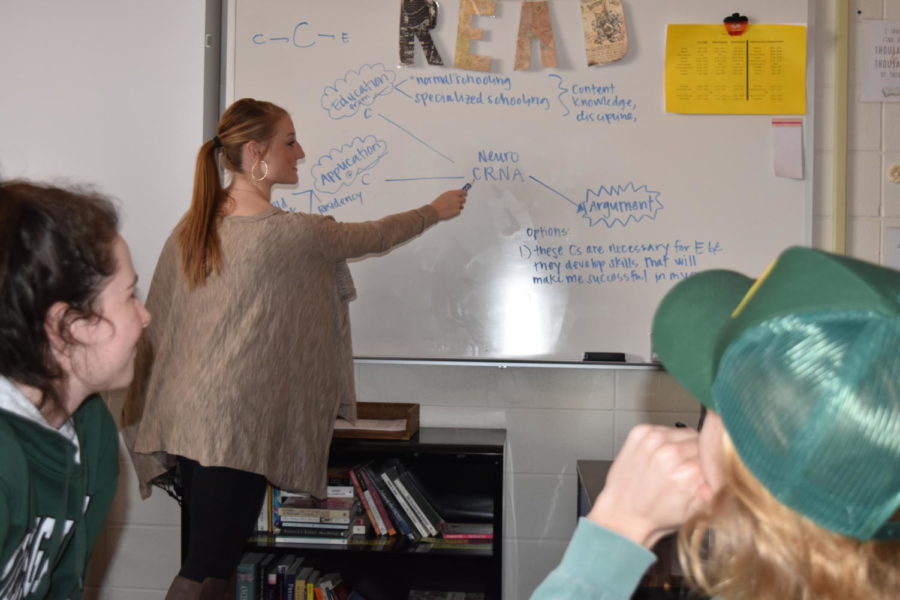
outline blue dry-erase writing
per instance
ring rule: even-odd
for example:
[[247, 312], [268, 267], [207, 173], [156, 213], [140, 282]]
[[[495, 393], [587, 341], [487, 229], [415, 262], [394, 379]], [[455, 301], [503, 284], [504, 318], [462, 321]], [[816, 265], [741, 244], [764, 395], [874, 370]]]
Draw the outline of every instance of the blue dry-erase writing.
[[468, 191], [472, 186], [472, 184], [471, 182], [467, 182], [461, 189], [464, 191]]

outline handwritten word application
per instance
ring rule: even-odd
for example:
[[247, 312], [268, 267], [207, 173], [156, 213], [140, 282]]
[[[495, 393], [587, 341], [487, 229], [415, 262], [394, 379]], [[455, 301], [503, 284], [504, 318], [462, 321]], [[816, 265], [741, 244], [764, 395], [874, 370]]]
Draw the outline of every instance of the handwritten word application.
[[334, 148], [328, 153], [320, 157], [316, 164], [312, 168], [312, 174], [315, 188], [319, 191], [329, 193], [335, 193], [343, 187], [352, 185], [360, 174], [373, 168], [388, 151], [386, 142], [371, 135], [364, 137], [356, 137], [348, 144], [343, 144], [338, 148]]

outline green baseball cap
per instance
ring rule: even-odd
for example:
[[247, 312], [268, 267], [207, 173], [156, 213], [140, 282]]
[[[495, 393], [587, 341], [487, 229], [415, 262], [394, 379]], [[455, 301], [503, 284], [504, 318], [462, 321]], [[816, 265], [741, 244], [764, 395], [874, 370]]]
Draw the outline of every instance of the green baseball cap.
[[861, 540], [900, 537], [900, 522], [890, 521], [900, 505], [900, 273], [877, 265], [808, 248], [795, 247], [784, 251], [757, 281], [733, 271], [717, 270], [701, 272], [679, 283], [663, 298], [654, 318], [652, 336], [654, 350], [675, 379], [721, 417], [743, 463], [778, 500], [826, 528]]

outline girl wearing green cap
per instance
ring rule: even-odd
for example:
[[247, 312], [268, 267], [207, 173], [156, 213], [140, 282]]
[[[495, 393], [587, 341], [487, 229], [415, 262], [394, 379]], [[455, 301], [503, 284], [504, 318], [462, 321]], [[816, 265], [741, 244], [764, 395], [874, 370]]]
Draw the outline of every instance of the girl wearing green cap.
[[642, 425], [631, 431], [588, 517], [581, 520], [561, 564], [536, 590], [532, 599], [569, 598], [629, 599], [644, 572], [656, 558], [649, 550], [663, 535], [679, 530], [679, 555], [689, 582], [701, 592], [724, 599], [883, 599], [900, 597], [900, 351], [900, 272], [804, 247], [785, 251], [757, 282], [732, 271], [706, 271], [679, 283], [661, 302], [653, 323], [653, 344], [665, 368], [711, 411], [701, 432]]

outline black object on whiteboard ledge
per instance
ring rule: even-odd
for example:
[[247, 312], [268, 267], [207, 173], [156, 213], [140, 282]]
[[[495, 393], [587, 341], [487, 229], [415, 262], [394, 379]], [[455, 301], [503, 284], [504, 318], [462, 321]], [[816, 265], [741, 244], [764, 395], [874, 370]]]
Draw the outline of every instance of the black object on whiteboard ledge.
[[625, 352], [584, 352], [583, 362], [625, 362]]

